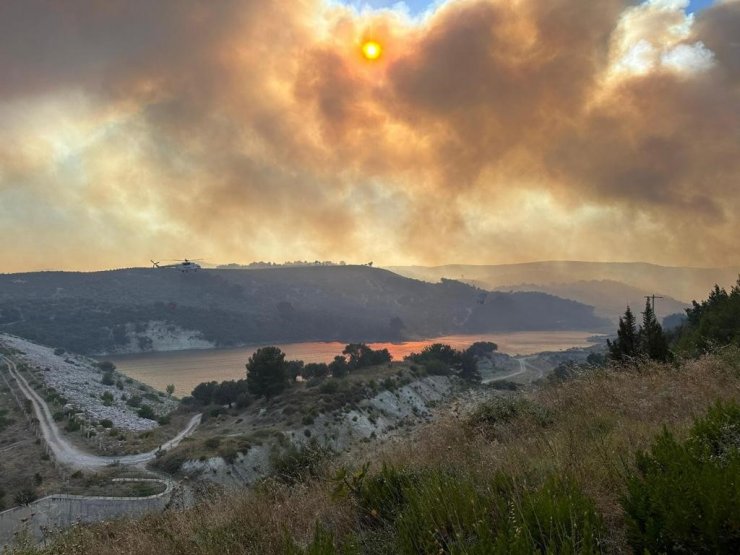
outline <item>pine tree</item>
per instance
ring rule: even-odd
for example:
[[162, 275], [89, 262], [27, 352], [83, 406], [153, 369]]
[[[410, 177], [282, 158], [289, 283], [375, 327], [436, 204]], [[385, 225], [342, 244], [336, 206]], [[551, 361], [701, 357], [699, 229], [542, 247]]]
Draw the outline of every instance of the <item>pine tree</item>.
[[636, 320], [629, 306], [627, 306], [624, 316], [619, 318], [619, 324], [617, 334], [617, 339], [613, 343], [607, 339], [610, 358], [621, 361], [639, 356], [641, 353]]
[[643, 322], [639, 332], [639, 336], [640, 350], [651, 359], [664, 362], [668, 359], [668, 345], [661, 326], [658, 322], [649, 298], [647, 299], [645, 310], [643, 313]]
[[278, 347], [270, 346], [259, 349], [251, 356], [247, 365], [247, 387], [250, 393], [268, 398], [272, 397], [282, 392], [288, 385], [287, 363], [285, 361], [285, 355]]

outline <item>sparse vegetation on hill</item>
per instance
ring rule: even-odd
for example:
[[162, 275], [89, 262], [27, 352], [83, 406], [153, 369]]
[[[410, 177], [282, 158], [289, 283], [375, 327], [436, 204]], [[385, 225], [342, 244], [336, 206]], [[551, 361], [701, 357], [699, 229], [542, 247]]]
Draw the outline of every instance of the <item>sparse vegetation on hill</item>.
[[159, 270], [138, 269], [91, 273], [53, 272], [0, 275], [0, 331], [84, 354], [155, 349], [149, 324], [158, 323], [158, 330], [174, 337], [192, 338], [218, 346], [261, 343], [326, 340], [348, 342], [371, 341], [433, 336], [448, 333], [478, 333], [502, 331], [604, 329], [607, 322], [595, 316], [591, 307], [542, 293], [488, 293], [481, 304], [482, 290], [453, 280], [433, 284], [409, 279], [384, 270], [362, 266], [313, 266], [305, 267], [283, 267], [249, 270], [210, 270], [189, 274]]

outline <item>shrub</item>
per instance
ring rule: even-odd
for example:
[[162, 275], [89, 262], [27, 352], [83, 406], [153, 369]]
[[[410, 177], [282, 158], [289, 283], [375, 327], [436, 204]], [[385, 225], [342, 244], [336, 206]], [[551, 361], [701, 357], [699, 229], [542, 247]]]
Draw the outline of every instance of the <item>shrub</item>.
[[148, 405], [141, 405], [137, 413], [139, 417], [152, 420], [156, 420], [157, 417], [153, 409]]
[[17, 505], [27, 505], [35, 501], [38, 497], [36, 490], [30, 487], [26, 486], [19, 491], [14, 495], [14, 503]]
[[526, 399], [517, 397], [518, 398], [496, 398], [479, 404], [468, 417], [466, 422], [468, 426], [475, 428], [488, 427], [508, 422], [518, 418], [532, 418], [539, 426], [546, 426], [552, 423], [552, 416], [549, 410]]
[[333, 454], [332, 449], [321, 447], [315, 439], [300, 448], [292, 444], [281, 451], [276, 448], [271, 454], [270, 460], [274, 475], [279, 480], [289, 484], [293, 484], [311, 478], [319, 476], [320, 470], [326, 459]]
[[740, 528], [737, 517], [740, 512], [740, 408], [736, 402], [726, 404], [717, 403], [704, 418], [696, 421], [687, 440], [680, 444], [666, 428], [655, 440], [649, 452], [638, 452], [636, 456], [636, 469], [627, 479], [627, 492], [621, 502], [627, 518], [628, 539], [635, 552], [685, 552], [728, 553], [740, 551]]
[[79, 431], [81, 428], [81, 424], [75, 419], [70, 419], [64, 429], [68, 432], [72, 432]]
[[133, 407], [139, 407], [141, 404], [142, 399], [141, 396], [137, 395], [132, 395], [126, 402], [127, 405]]
[[103, 372], [108, 373], [112, 373], [116, 368], [115, 364], [110, 361], [102, 361], [97, 364], [97, 365], [99, 369]]
[[111, 372], [107, 372], [103, 374], [101, 381], [102, 385], [110, 386], [114, 385], [115, 381], [112, 373]]
[[172, 418], [168, 415], [164, 415], [157, 418], [157, 421], [159, 425], [166, 425], [170, 423]]
[[221, 438], [219, 437], [210, 437], [204, 441], [204, 444], [207, 448], [212, 449], [217, 449], [219, 446], [221, 442]]
[[181, 448], [164, 452], [156, 458], [151, 465], [170, 474], [174, 474], [178, 472], [184, 463], [192, 458], [191, 453], [188, 451]]
[[65, 415], [63, 411], [55, 411], [53, 414], [53, 420], [58, 422], [64, 419]]
[[104, 428], [109, 429], [113, 427], [113, 423], [112, 420], [108, 419], [104, 419], [100, 421], [100, 425]]
[[326, 380], [319, 388], [320, 393], [325, 394], [332, 394], [337, 393], [339, 389], [339, 385], [336, 380], [332, 379], [333, 380]]
[[53, 352], [54, 352], [55, 355], [60, 356], [64, 354], [65, 354], [66, 350], [62, 348], [55, 348]]
[[110, 392], [106, 391], [101, 396], [102, 401], [105, 406], [110, 406], [113, 404], [114, 398], [112, 394]]
[[437, 469], [414, 472], [385, 466], [376, 476], [365, 476], [366, 468], [351, 477], [340, 473], [340, 479], [357, 502], [363, 528], [381, 530], [380, 538], [387, 544], [377, 551], [399, 553], [599, 553], [604, 527], [593, 502], [571, 481], [565, 478], [551, 477], [538, 487], [520, 486], [514, 479], [498, 474], [491, 483], [478, 483], [471, 477]]

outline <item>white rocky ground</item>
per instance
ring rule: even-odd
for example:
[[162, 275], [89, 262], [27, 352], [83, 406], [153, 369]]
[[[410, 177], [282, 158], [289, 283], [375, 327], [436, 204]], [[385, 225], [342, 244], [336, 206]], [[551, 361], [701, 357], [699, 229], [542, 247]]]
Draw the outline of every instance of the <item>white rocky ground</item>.
[[[0, 344], [14, 349], [22, 353], [16, 357], [18, 361], [40, 370], [40, 376], [48, 386], [52, 387], [61, 395], [66, 398], [73, 411], [83, 413], [88, 422], [97, 422], [103, 419], [110, 419], [114, 427], [125, 430], [138, 431], [148, 430], [158, 426], [156, 421], [138, 417], [137, 408], [128, 406], [123, 398], [129, 399], [134, 395], [143, 396], [142, 402], [152, 407], [157, 414], [165, 414], [177, 407], [177, 401], [168, 398], [157, 396], [158, 401], [150, 400], [143, 397], [146, 393], [153, 393], [153, 389], [116, 373], [115, 380], [121, 379], [123, 390], [114, 385], [108, 386], [101, 384], [102, 373], [91, 359], [68, 353], [55, 356], [53, 348], [39, 345], [11, 335], [0, 334]], [[113, 396], [114, 400], [111, 406], [105, 406], [101, 398], [104, 392], [108, 392]]]
[[[391, 437], [401, 429], [431, 418], [431, 409], [438, 403], [452, 396], [459, 382], [455, 377], [431, 376], [414, 381], [393, 391], [383, 390], [373, 397], [360, 402], [357, 410], [339, 411], [319, 415], [311, 425], [284, 432], [286, 439], [295, 445], [303, 445], [314, 439], [321, 445], [327, 446], [338, 452], [345, 451], [358, 442]], [[218, 456], [202, 461], [191, 460], [184, 463], [182, 469], [185, 473], [192, 474], [228, 487], [236, 487], [251, 483], [264, 476], [270, 471], [270, 445], [253, 446], [247, 453], [240, 453], [233, 464], [229, 464]], [[310, 436], [306, 435], [305, 430], [310, 430]]]
[[134, 324], [128, 324], [126, 328], [127, 343], [116, 347], [112, 352], [100, 353], [101, 355], [116, 354], [131, 354], [156, 351], [173, 351], [195, 349], [208, 349], [217, 347], [214, 343], [205, 339], [199, 331], [188, 330], [162, 321], [150, 321], [145, 329], [137, 332]]

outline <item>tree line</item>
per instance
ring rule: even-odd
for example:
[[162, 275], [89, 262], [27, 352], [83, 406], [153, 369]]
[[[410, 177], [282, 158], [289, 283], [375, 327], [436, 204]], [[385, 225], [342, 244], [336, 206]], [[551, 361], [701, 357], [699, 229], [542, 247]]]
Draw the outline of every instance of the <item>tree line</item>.
[[607, 341], [609, 359], [623, 361], [638, 358], [645, 358], [665, 362], [677, 354], [687, 356], [697, 356], [716, 347], [733, 344], [740, 347], [740, 278], [729, 292], [717, 285], [711, 290], [706, 300], [700, 302], [692, 301], [692, 307], [686, 310], [687, 319], [680, 325], [669, 333], [664, 332], [655, 315], [654, 308], [648, 299], [642, 315], [642, 323], [638, 326], [637, 320], [629, 306], [619, 321], [616, 341]]
[[[342, 379], [354, 371], [373, 366], [389, 364], [393, 357], [387, 349], [373, 349], [363, 343], [350, 343], [345, 346], [341, 355], [337, 355], [330, 363], [305, 363], [300, 360], [286, 360], [286, 354], [276, 346], [263, 347], [253, 353], [246, 364], [246, 378], [237, 380], [202, 382], [193, 389], [190, 397], [183, 399], [183, 403], [213, 404], [234, 406], [241, 408], [247, 407], [253, 397], [269, 399], [278, 395], [299, 380], [321, 380], [328, 377]], [[490, 342], [478, 342], [461, 351], [444, 344], [429, 345], [420, 352], [407, 356], [407, 360], [423, 367], [426, 373], [433, 375], [456, 375], [468, 381], [480, 381], [476, 360], [497, 350], [497, 344]]]

